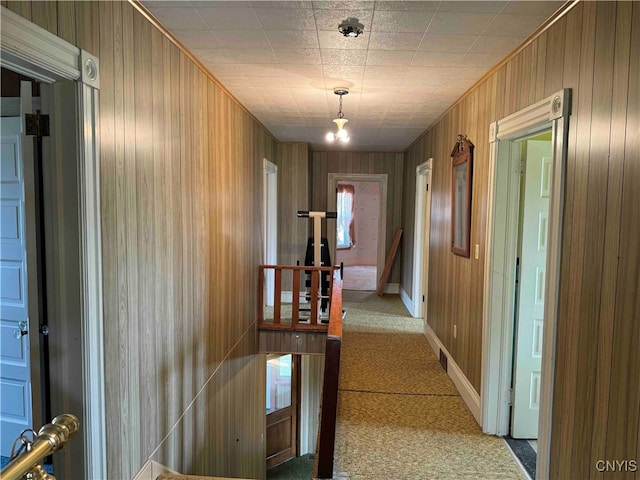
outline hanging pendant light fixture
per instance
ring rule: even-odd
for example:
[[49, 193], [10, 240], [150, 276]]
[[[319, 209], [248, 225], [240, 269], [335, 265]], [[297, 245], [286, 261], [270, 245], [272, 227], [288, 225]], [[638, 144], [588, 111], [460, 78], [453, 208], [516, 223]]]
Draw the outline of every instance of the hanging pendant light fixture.
[[344, 129], [344, 125], [349, 121], [344, 117], [342, 110], [342, 97], [349, 93], [347, 88], [339, 88], [334, 89], [334, 93], [340, 97], [339, 104], [339, 110], [337, 116], [333, 121], [337, 125], [338, 129], [337, 132], [329, 132], [326, 136], [327, 141], [332, 142], [338, 140], [344, 143], [349, 142], [349, 137], [348, 132]]

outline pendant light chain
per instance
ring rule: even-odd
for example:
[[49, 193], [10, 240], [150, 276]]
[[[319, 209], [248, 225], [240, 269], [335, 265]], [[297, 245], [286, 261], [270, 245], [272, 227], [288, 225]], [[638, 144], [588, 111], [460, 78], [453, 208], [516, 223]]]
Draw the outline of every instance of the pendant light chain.
[[342, 110], [343, 94], [340, 94], [339, 97], [339, 108], [338, 115], [337, 113], [338, 118], [343, 118], [344, 116]]

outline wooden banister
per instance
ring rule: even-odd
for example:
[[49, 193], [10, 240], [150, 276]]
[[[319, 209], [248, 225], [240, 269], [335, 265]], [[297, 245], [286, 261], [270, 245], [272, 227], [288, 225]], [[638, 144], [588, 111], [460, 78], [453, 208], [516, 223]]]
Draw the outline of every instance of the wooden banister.
[[[259, 286], [258, 299], [259, 303], [258, 326], [259, 330], [307, 332], [326, 332], [325, 355], [325, 364], [317, 444], [316, 449], [317, 453], [314, 468], [314, 478], [332, 478], [335, 442], [342, 331], [343, 322], [342, 295], [342, 282], [339, 267], [291, 266], [263, 265], [259, 268]], [[301, 271], [311, 272], [311, 289], [309, 293], [309, 308], [310, 314], [309, 323], [300, 322], [299, 308], [301, 295], [300, 290]], [[283, 272], [290, 271], [292, 276], [292, 314], [290, 323], [281, 318], [282, 310], [281, 292]], [[264, 302], [265, 274], [270, 270], [274, 270], [275, 287], [274, 310], [274, 318], [271, 322], [264, 318]], [[318, 312], [320, 304], [326, 300], [329, 311], [329, 324], [318, 322]], [[321, 276], [325, 271], [330, 273], [327, 299], [321, 295]], [[322, 353], [320, 350], [313, 353]]]
[[[281, 294], [276, 294], [274, 300], [274, 324], [280, 324], [281, 316]], [[282, 278], [282, 270], [276, 268], [274, 278], [275, 276], [274, 283], [274, 292], [281, 292]]]
[[[294, 266], [271, 265], [259, 265], [257, 325], [260, 330], [293, 330], [326, 332], [328, 328], [327, 323], [318, 322], [320, 305], [324, 300], [327, 304], [328, 309], [331, 304], [331, 299], [322, 296], [320, 291], [321, 285], [321, 276], [337, 271], [337, 267]], [[273, 310], [273, 319], [265, 319], [265, 288], [266, 284], [265, 277], [270, 271], [274, 271], [274, 298], [267, 300], [272, 300]], [[292, 279], [292, 300], [290, 304], [282, 301], [282, 291], [283, 275], [290, 275]], [[308, 296], [308, 322], [301, 322], [300, 308], [302, 295]], [[308, 293], [302, 293], [300, 286], [302, 271], [311, 275], [311, 286]], [[283, 307], [291, 305], [291, 317], [283, 318]], [[329, 279], [329, 291], [334, 283], [332, 275]], [[307, 318], [306, 309], [304, 314], [303, 318]]]
[[300, 297], [300, 270], [293, 270], [292, 301], [292, 324], [295, 328], [298, 324], [299, 319]]
[[337, 413], [342, 330], [342, 282], [339, 271], [334, 272], [331, 293], [331, 303], [329, 327], [326, 343], [324, 377], [320, 410], [320, 420], [316, 460], [314, 467], [314, 478], [323, 479], [333, 478], [333, 470]]

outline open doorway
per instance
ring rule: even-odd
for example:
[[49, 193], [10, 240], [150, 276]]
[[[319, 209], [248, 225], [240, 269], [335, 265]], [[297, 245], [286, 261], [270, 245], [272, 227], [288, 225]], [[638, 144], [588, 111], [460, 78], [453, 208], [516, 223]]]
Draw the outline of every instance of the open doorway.
[[[85, 373], [82, 352], [82, 294], [81, 239], [78, 227], [81, 211], [78, 194], [79, 169], [77, 134], [78, 110], [76, 82], [60, 80], [54, 83], [40, 82], [3, 68], [2, 129], [2, 210], [0, 254], [2, 277], [0, 283], [0, 310], [2, 350], [0, 357], [0, 377], [3, 399], [0, 415], [0, 452], [4, 464], [11, 455], [14, 440], [26, 429], [38, 430], [62, 412], [73, 414], [83, 426], [86, 422], [83, 395]], [[85, 449], [82, 441], [69, 442], [62, 454], [47, 458], [47, 463], [53, 461], [55, 472], [64, 476], [82, 476], [85, 471]], [[30, 129], [32, 121], [46, 127]]]
[[360, 181], [356, 182], [340, 181], [337, 187], [336, 210], [337, 214], [336, 225], [336, 265], [342, 264], [344, 268], [344, 279], [343, 288], [347, 290], [370, 291], [376, 290], [378, 274], [377, 262], [378, 236], [378, 225], [380, 214], [380, 183], [371, 181]]
[[[3, 33], [0, 55], [4, 67], [40, 82], [43, 114], [50, 113], [50, 148], [46, 148], [43, 140], [43, 179], [57, 180], [43, 183], [45, 211], [43, 228], [55, 242], [47, 243], [45, 234], [44, 260], [38, 258], [38, 265], [47, 269], [41, 280], [47, 280], [47, 315], [56, 315], [56, 328], [48, 330], [50, 349], [63, 354], [50, 357], [51, 395], [51, 410], [55, 413], [72, 413], [82, 418], [79, 437], [69, 443], [64, 450], [53, 455], [54, 470], [61, 478], [106, 478], [106, 472], [103, 309], [99, 163], [98, 106], [100, 76], [99, 59], [46, 31], [3, 7], [1, 19]], [[40, 336], [40, 323], [29, 321], [29, 341]], [[49, 418], [41, 419], [40, 423], [50, 422]], [[3, 158], [3, 178], [6, 171]]]
[[327, 236], [333, 264], [338, 266], [342, 260], [345, 265], [343, 289], [375, 290], [384, 267], [385, 259], [387, 196], [387, 174], [350, 174], [328, 173], [327, 210], [338, 212], [338, 198], [345, 202], [341, 208], [343, 221], [339, 231], [340, 218], [329, 224]]
[[545, 272], [547, 256], [548, 217], [552, 159], [551, 129], [535, 135], [511, 142], [515, 161], [519, 160], [521, 165], [517, 255], [516, 260], [516, 281], [514, 325], [514, 345], [512, 383], [513, 396], [510, 433], [512, 438], [537, 440], [540, 397], [540, 381], [543, 337], [544, 297]]
[[8, 461], [14, 441], [24, 429], [33, 428], [37, 430], [50, 415], [50, 396], [48, 390], [48, 356], [45, 352], [47, 337], [40, 334], [39, 328], [43, 320], [40, 300], [46, 298], [42, 293], [42, 265], [39, 261], [44, 249], [41, 232], [42, 204], [41, 150], [35, 149], [33, 139], [24, 132], [22, 118], [33, 113], [34, 104], [40, 109], [40, 85], [30, 78], [2, 67], [2, 119], [1, 190], [0, 207], [2, 214], [0, 221], [0, 342], [0, 383], [3, 397], [0, 412], [0, 453], [3, 465]]
[[544, 309], [545, 304], [544, 291], [546, 274], [549, 203], [553, 157], [551, 128], [538, 133], [506, 143], [500, 148], [508, 148], [512, 166], [520, 171], [519, 185], [515, 185], [515, 196], [519, 197], [517, 212], [517, 242], [515, 266], [515, 286], [513, 328], [513, 354], [511, 380], [511, 411], [508, 443], [531, 477], [535, 477], [541, 385]]
[[266, 470], [271, 469], [298, 455], [299, 448], [299, 401], [300, 395], [299, 391], [300, 379], [300, 355], [286, 354], [271, 354], [267, 356], [266, 381]]
[[[264, 264], [269, 265], [277, 265], [277, 214], [278, 210], [277, 201], [277, 166], [265, 158], [263, 161], [263, 216], [264, 222], [263, 229], [264, 251]], [[266, 272], [266, 306], [273, 306], [275, 282], [274, 276], [275, 270], [268, 269]]]
[[483, 432], [491, 434], [520, 437], [525, 444], [537, 437], [537, 443], [528, 446], [537, 453], [530, 463], [535, 470], [535, 478], [548, 478], [549, 468], [556, 327], [559, 289], [559, 253], [561, 248], [562, 202], [565, 179], [566, 147], [570, 106], [570, 90], [566, 89], [490, 125], [489, 183], [483, 325], [482, 389], [481, 402]]

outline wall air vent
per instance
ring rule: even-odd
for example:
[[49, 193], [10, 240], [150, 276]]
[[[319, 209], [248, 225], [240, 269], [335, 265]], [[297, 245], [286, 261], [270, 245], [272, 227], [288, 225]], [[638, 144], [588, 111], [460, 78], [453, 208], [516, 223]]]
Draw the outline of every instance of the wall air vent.
[[442, 349], [440, 349], [439, 354], [439, 360], [441, 365], [445, 372], [447, 372], [447, 357], [445, 353], [444, 353]]

